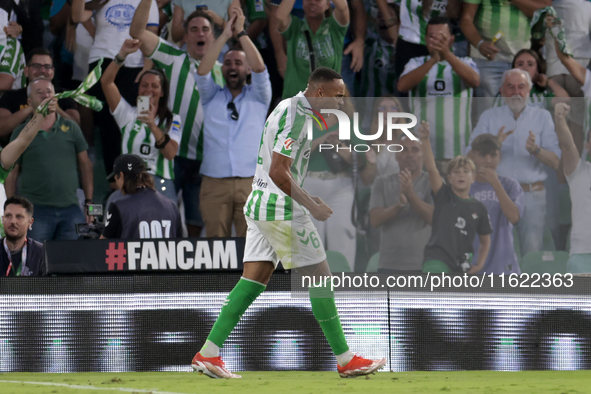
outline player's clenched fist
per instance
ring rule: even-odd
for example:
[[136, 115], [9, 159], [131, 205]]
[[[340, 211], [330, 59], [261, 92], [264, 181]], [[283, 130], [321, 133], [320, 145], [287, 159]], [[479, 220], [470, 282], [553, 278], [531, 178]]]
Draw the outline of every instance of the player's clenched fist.
[[325, 221], [332, 215], [333, 211], [323, 200], [318, 197], [311, 197], [317, 204], [310, 212], [315, 219], [321, 221]]

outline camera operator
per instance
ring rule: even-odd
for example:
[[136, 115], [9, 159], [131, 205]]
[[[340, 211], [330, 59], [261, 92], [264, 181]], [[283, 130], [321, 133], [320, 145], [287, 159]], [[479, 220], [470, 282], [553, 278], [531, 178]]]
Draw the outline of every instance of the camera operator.
[[43, 245], [39, 242], [27, 237], [27, 230], [33, 225], [33, 204], [24, 197], [14, 196], [6, 200], [4, 207], [4, 213], [2, 220], [6, 235], [1, 241], [4, 248], [0, 251], [0, 276], [40, 276], [44, 275], [43, 258]]
[[156, 192], [153, 177], [148, 173], [144, 162], [139, 156], [132, 154], [125, 154], [118, 157], [114, 162], [113, 173], [109, 175], [109, 179], [113, 177], [123, 196], [111, 203], [108, 209], [105, 221], [105, 228], [100, 238], [105, 239], [117, 238], [121, 239], [176, 238], [182, 235], [182, 226], [178, 209], [173, 201], [161, 194]]

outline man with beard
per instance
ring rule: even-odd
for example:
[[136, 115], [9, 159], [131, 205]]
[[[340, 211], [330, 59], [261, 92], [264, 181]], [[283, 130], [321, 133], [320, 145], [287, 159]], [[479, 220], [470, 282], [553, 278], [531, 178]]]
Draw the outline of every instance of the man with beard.
[[[196, 81], [205, 112], [203, 133], [204, 137], [204, 153], [201, 171], [203, 178], [200, 198], [201, 210], [205, 224], [207, 237], [230, 237], [234, 222], [237, 236], [242, 237], [246, 236], [247, 225], [244, 217], [243, 208], [250, 193], [257, 164], [258, 150], [261, 136], [272, 95], [271, 85], [268, 72], [260, 54], [244, 29], [245, 16], [240, 8], [233, 8], [230, 12], [230, 19], [223, 32], [204, 57], [197, 71]], [[230, 50], [224, 55], [222, 71], [226, 84], [225, 88], [216, 85], [211, 75], [211, 70], [225, 43], [235, 34], [243, 50]], [[252, 84], [247, 86], [246, 81], [248, 74], [252, 79]]]
[[[200, 93], [196, 88], [195, 77], [197, 68], [206, 53], [208, 53], [215, 38], [213, 32], [213, 23], [209, 16], [200, 11], [195, 11], [188, 16], [184, 24], [185, 30], [184, 42], [188, 45], [186, 51], [181, 50], [146, 29], [152, 0], [142, 0], [135, 13], [130, 28], [130, 35], [143, 43], [140, 49], [144, 55], [152, 60], [157, 68], [162, 69], [170, 82], [170, 92], [168, 105], [172, 112], [181, 116], [183, 126], [182, 135], [174, 165], [174, 179], [176, 191], [182, 190], [182, 195], [185, 208], [185, 219], [189, 237], [199, 237], [203, 226], [203, 221], [199, 206], [201, 179], [199, 172], [203, 157], [203, 149], [201, 135], [204, 118], [204, 111]], [[212, 80], [220, 86], [224, 85], [220, 63], [215, 63], [210, 67]]]
[[14, 196], [6, 200], [4, 207], [4, 214], [2, 217], [6, 237], [2, 239], [2, 243], [3, 247], [0, 252], [0, 276], [41, 276], [44, 274], [43, 259], [43, 245], [39, 242], [27, 237], [27, 230], [33, 225], [33, 204], [24, 197]]
[[[404, 136], [397, 142], [404, 147], [401, 152], [395, 154], [400, 167], [400, 173], [381, 176], [376, 179], [372, 187], [370, 205], [370, 221], [373, 226], [381, 229], [380, 244], [380, 256], [378, 268], [378, 273], [399, 274], [422, 273], [423, 251], [431, 235], [431, 225], [434, 207], [429, 178], [427, 173], [423, 169], [423, 157], [420, 141], [415, 141]], [[383, 154], [394, 154], [387, 152]]]
[[[542, 250], [546, 207], [546, 192], [543, 184], [547, 176], [546, 166], [556, 170], [559, 165], [561, 153], [551, 114], [547, 110], [527, 105], [532, 87], [532, 82], [529, 73], [519, 69], [511, 69], [504, 73], [500, 92], [507, 105], [489, 109], [482, 114], [471, 136], [470, 144], [481, 134], [490, 134], [497, 135], [504, 140], [501, 150], [501, 158], [497, 171], [499, 175], [517, 180], [521, 185], [525, 195], [524, 202], [524, 212], [517, 225], [522, 255]], [[467, 151], [472, 150], [469, 145]]]

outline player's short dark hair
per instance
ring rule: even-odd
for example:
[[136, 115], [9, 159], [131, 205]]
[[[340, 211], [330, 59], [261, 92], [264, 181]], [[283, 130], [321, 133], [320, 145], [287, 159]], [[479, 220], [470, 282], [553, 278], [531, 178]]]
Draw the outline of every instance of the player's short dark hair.
[[189, 14], [189, 15], [183, 23], [183, 27], [185, 31], [186, 32], [187, 32], [188, 26], [191, 20], [195, 18], [200, 17], [205, 19], [209, 21], [210, 27], [212, 30], [214, 26], [214, 23], [210, 16], [200, 9], [198, 9]]
[[26, 66], [30, 66], [33, 57], [36, 56], [49, 56], [51, 59], [53, 65], [53, 60], [51, 57], [51, 53], [46, 49], [42, 47], [32, 49], [27, 55], [26, 58]]
[[[124, 175], [124, 182], [122, 187], [122, 191], [126, 194], [132, 194], [137, 193], [139, 189], [143, 187], [147, 187], [155, 190], [155, 185], [153, 177], [148, 173], [144, 171], [131, 175]], [[116, 176], [120, 176], [117, 173]]]
[[483, 156], [495, 153], [501, 149], [501, 144], [496, 136], [489, 134], [481, 134], [474, 139], [471, 145], [472, 150], [478, 153]]
[[4, 210], [6, 210], [7, 206], [10, 205], [19, 205], [23, 207], [26, 211], [28, 214], [32, 216], [34, 212], [34, 207], [32, 203], [26, 198], [21, 196], [14, 196], [7, 199], [4, 204]]
[[308, 83], [314, 83], [331, 82], [335, 79], [343, 79], [341, 74], [332, 69], [325, 67], [319, 67], [312, 72], [308, 80]]
[[437, 17], [430, 18], [430, 19], [427, 25], [427, 31], [429, 25], [440, 25], [444, 24], [448, 26], [450, 33], [453, 34], [453, 26], [452, 26], [450, 18], [437, 16]]

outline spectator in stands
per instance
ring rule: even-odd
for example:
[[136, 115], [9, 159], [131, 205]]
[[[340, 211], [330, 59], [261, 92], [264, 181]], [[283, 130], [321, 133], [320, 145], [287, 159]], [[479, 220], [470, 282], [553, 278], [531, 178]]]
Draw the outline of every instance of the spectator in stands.
[[153, 177], [147, 172], [144, 160], [135, 154], [123, 154], [115, 160], [113, 171], [108, 177], [115, 180], [118, 188], [122, 193], [123, 197], [117, 199], [108, 206], [107, 218], [101, 239], [114, 239], [178, 238], [182, 236], [182, 225], [178, 208], [173, 201], [156, 192]]
[[[199, 205], [199, 198], [201, 183], [200, 170], [203, 152], [203, 142], [200, 136], [203, 127], [204, 113], [200, 95], [195, 82], [196, 71], [204, 55], [209, 52], [214, 41], [212, 22], [208, 16], [199, 11], [193, 11], [184, 23], [185, 31], [184, 41], [187, 47], [185, 52], [180, 50], [147, 29], [151, 0], [142, 0], [137, 9], [130, 28], [131, 35], [142, 42], [140, 50], [153, 61], [155, 65], [164, 71], [171, 84], [168, 106], [176, 113], [180, 115], [183, 123], [182, 135], [174, 165], [174, 179], [176, 192], [181, 191], [185, 210], [185, 222], [190, 237], [199, 237], [203, 226], [203, 221]], [[217, 84], [224, 86], [221, 68], [221, 64], [216, 62], [211, 73]]]
[[[3, 94], [0, 99], [0, 136], [8, 136], [17, 126], [21, 124], [34, 113], [35, 107], [29, 106], [28, 101], [29, 94], [26, 86], [16, 90], [8, 91]], [[26, 65], [24, 69], [24, 76], [30, 81], [41, 78], [53, 80], [55, 72], [51, 55], [45, 48], [37, 48], [28, 54]], [[80, 116], [76, 102], [70, 98], [65, 98], [58, 101], [57, 113], [60, 117], [74, 121], [76, 124], [80, 124]]]
[[[581, 158], [567, 124], [566, 118], [570, 110], [568, 105], [561, 103], [555, 107], [556, 130], [562, 153], [564, 172], [570, 188], [570, 195], [572, 203], [572, 223], [570, 257], [567, 264], [567, 273], [591, 273], [591, 244], [588, 239], [591, 232], [591, 163]], [[586, 151], [591, 151], [591, 133], [587, 134]]]
[[[17, 194], [17, 180], [19, 181], [18, 194], [30, 200], [35, 206], [35, 225], [28, 235], [39, 241], [52, 240], [77, 239], [75, 224], [84, 222], [85, 218], [78, 201], [77, 192], [80, 180], [87, 204], [92, 203], [93, 193], [93, 178], [92, 165], [87, 154], [87, 144], [78, 125], [73, 121], [60, 116], [57, 112], [52, 112], [40, 121], [40, 129], [44, 131], [37, 135], [21, 156], [5, 182], [7, 198]], [[37, 109], [44, 100], [54, 96], [54, 88], [50, 80], [41, 78], [32, 81], [27, 88], [29, 93], [28, 106]], [[28, 132], [31, 122], [15, 128], [10, 141], [16, 140], [20, 134]], [[38, 115], [34, 115], [33, 120], [38, 119]]]
[[396, 45], [397, 49], [395, 63], [395, 69], [397, 77], [401, 76], [409, 60], [416, 57], [428, 56], [431, 53], [427, 47], [427, 25], [431, 18], [436, 17], [458, 18], [461, 5], [461, 0], [410, 0], [410, 1], [400, 1], [400, 23], [399, 36]]
[[24, 197], [14, 196], [5, 201], [4, 206], [4, 213], [2, 217], [2, 221], [6, 235], [1, 241], [3, 245], [0, 255], [0, 276], [43, 276], [45, 273], [45, 268], [43, 262], [44, 255], [43, 248], [43, 244], [27, 236], [27, 231], [33, 224], [33, 204]]
[[510, 69], [514, 57], [519, 50], [530, 47], [530, 19], [536, 10], [551, 5], [552, 0], [513, 0], [509, 2], [499, 2], [495, 0], [464, 0], [461, 28], [462, 32], [472, 45], [470, 52], [480, 71], [481, 83], [475, 92], [475, 96], [480, 98], [476, 101], [475, 107], [476, 113], [479, 115], [492, 106], [493, 99], [502, 83], [502, 77], [504, 72]]
[[[203, 58], [197, 71], [196, 81], [203, 103], [205, 118], [203, 131], [204, 139], [204, 153], [201, 173], [203, 177], [200, 201], [207, 237], [231, 237], [233, 222], [236, 229], [236, 236], [245, 237], [247, 227], [243, 211], [244, 205], [250, 193], [257, 164], [256, 159], [272, 93], [268, 72], [258, 51], [244, 29], [245, 16], [240, 8], [232, 8], [230, 16], [230, 20], [210, 50]], [[230, 50], [224, 55], [222, 70], [227, 87], [222, 88], [216, 84], [211, 74], [212, 69], [221, 50], [233, 33], [238, 39], [243, 50]], [[246, 80], [249, 73], [252, 78], [252, 85], [247, 85]]]
[[[448, 163], [454, 158], [462, 153], [471, 130], [471, 100], [473, 89], [479, 86], [480, 82], [479, 71], [474, 62], [468, 57], [459, 58], [454, 55], [451, 49], [454, 39], [450, 22], [448, 18], [434, 17], [429, 20], [425, 39], [430, 56], [412, 58], [406, 65], [398, 83], [398, 91], [403, 92], [410, 92], [412, 113], [431, 124], [435, 131], [431, 136], [431, 144], [440, 173], [445, 176]], [[435, 110], [439, 105], [448, 109], [441, 111]]]
[[7, 91], [15, 89], [19, 89], [24, 86], [23, 72], [25, 67], [25, 60], [23, 48], [18, 39], [10, 37], [8, 37], [4, 51], [0, 60], [0, 91]]
[[[483, 268], [489, 251], [491, 242], [490, 237], [492, 230], [486, 207], [479, 201], [469, 196], [469, 192], [476, 175], [476, 169], [474, 163], [469, 159], [463, 156], [458, 156], [449, 163], [447, 174], [449, 184], [445, 183], [437, 169], [430, 143], [430, 132], [428, 123], [423, 121], [418, 131], [425, 163], [432, 189], [434, 205], [431, 236], [424, 251], [423, 271], [437, 273], [466, 272], [470, 274], [478, 272]], [[480, 243], [477, 260], [472, 260], [473, 248], [473, 240], [478, 233]]]
[[[482, 271], [487, 273], [502, 274], [521, 273], [517, 256], [514, 249], [513, 226], [517, 224], [524, 210], [524, 194], [523, 190], [517, 181], [497, 174], [496, 170], [500, 162], [502, 141], [507, 135], [502, 132], [496, 136], [489, 134], [481, 134], [472, 141], [469, 157], [474, 161], [477, 170], [476, 179], [470, 190], [470, 195], [485, 205], [492, 225], [491, 244], [489, 253]], [[474, 250], [479, 250], [479, 240], [475, 237], [474, 244]], [[473, 257], [477, 259], [477, 254]]]
[[482, 114], [471, 136], [471, 142], [480, 134], [495, 134], [503, 132], [506, 136], [501, 149], [501, 160], [497, 171], [499, 175], [517, 180], [525, 191], [524, 212], [517, 225], [522, 254], [542, 250], [546, 207], [546, 193], [543, 181], [547, 178], [546, 166], [556, 170], [559, 166], [560, 152], [551, 114], [546, 110], [528, 105], [532, 83], [529, 73], [520, 69], [512, 69], [504, 72], [501, 94], [507, 105], [489, 109]]
[[[115, 83], [125, 100], [129, 103], [136, 103], [138, 91], [136, 85], [141, 72], [152, 68], [152, 62], [143, 58], [141, 52], [135, 53], [123, 61], [116, 56], [124, 41], [130, 38], [129, 29], [132, 19], [140, 0], [110, 0], [103, 2], [99, 0], [88, 2], [84, 0], [72, 0], [72, 20], [76, 23], [82, 23], [94, 16], [96, 26], [93, 46], [89, 50], [89, 70], [94, 69], [103, 57], [102, 69], [103, 73], [112, 61], [116, 61], [123, 67], [118, 74]], [[109, 173], [113, 167], [114, 159], [121, 153], [121, 135], [114, 119], [109, 112], [108, 107], [104, 106], [102, 111], [94, 114], [94, 124], [100, 130], [102, 154], [106, 172]], [[149, 15], [148, 29], [154, 33], [158, 33], [159, 19], [158, 9], [156, 0], [152, 0]], [[96, 84], [87, 93], [104, 102], [106, 99], [100, 84]]]
[[344, 48], [342, 63], [341, 74], [348, 90], [354, 92], [354, 82], [356, 77], [356, 73], [360, 72], [363, 66], [364, 60], [364, 52], [365, 40], [367, 29], [367, 19], [366, 10], [364, 6], [363, 0], [346, 0], [350, 11], [350, 25], [344, 39]]
[[[545, 75], [545, 63], [536, 52], [530, 49], [521, 49], [515, 56], [512, 64], [512, 68], [517, 68], [525, 71], [529, 73], [533, 84], [530, 94], [530, 104], [548, 110], [555, 106], [558, 102], [570, 102], [569, 94], [556, 82]], [[504, 106], [504, 101], [499, 92], [495, 97], [493, 107]]]
[[4, 30], [8, 36], [15, 38], [19, 38], [23, 46], [23, 50], [27, 53], [36, 48], [43, 46], [43, 35], [44, 25], [42, 19], [41, 0], [29, 0], [25, 1], [3, 1], [0, 7], [8, 12], [9, 22]]
[[175, 202], [177, 199], [173, 181], [174, 177], [173, 160], [177, 153], [181, 135], [181, 116], [172, 113], [168, 107], [169, 86], [167, 78], [160, 70], [154, 69], [145, 71], [140, 77], [139, 83], [138, 96], [149, 97], [149, 110], [138, 113], [138, 108], [133, 106], [123, 98], [115, 82], [118, 73], [124, 60], [131, 54], [135, 53], [142, 44], [138, 39], [127, 39], [123, 44], [117, 56], [123, 61], [113, 61], [107, 68], [101, 78], [102, 89], [106, 98], [107, 103], [122, 135], [122, 152], [139, 155], [147, 163], [148, 171], [154, 178], [157, 190]]
[[[562, 0], [560, 1], [553, 1], [552, 5], [558, 16], [564, 21], [563, 26], [565, 33], [564, 38], [571, 49], [575, 62], [586, 68], [591, 59], [591, 2], [584, 0]], [[547, 64], [547, 74], [549, 78], [555, 81], [566, 90], [570, 97], [583, 97], [582, 86], [561, 63], [556, 53], [557, 46], [551, 36], [547, 35], [545, 42], [545, 52]], [[570, 131], [580, 153], [583, 149], [585, 134], [588, 130], [583, 130], [585, 110], [584, 106], [585, 100], [576, 98], [569, 103], [571, 109], [568, 113]], [[550, 22], [554, 19], [550, 17]]]
[[[310, 73], [317, 67], [328, 67], [340, 73], [342, 63], [344, 39], [349, 22], [349, 11], [346, 0], [332, 0], [335, 7], [334, 12], [331, 12], [329, 0], [304, 0], [303, 5], [305, 17], [303, 20], [290, 16], [295, 0], [283, 0], [279, 6], [275, 14], [278, 30], [285, 38], [287, 42], [287, 61], [284, 84], [283, 98], [293, 97], [300, 91], [305, 90]], [[332, 13], [326, 18], [325, 13]]]
[[[394, 96], [396, 91], [395, 80], [395, 64], [394, 60], [396, 51], [395, 45], [397, 40], [400, 23], [398, 5], [388, 3], [384, 0], [377, 0], [375, 6], [366, 1], [366, 6], [368, 14], [368, 30], [365, 42], [364, 62], [360, 77], [356, 82], [354, 90], [356, 97], [369, 97]], [[378, 13], [374, 18], [370, 17], [373, 13]]]
[[185, 18], [192, 14], [196, 9], [202, 11], [212, 22], [212, 27], [215, 31], [215, 35], [219, 36], [223, 30], [229, 18], [231, 8], [240, 8], [240, 0], [172, 0], [174, 7], [172, 19], [171, 37], [174, 42], [179, 42], [183, 40], [185, 36], [185, 31], [184, 24], [186, 23]]
[[[431, 224], [433, 216], [433, 201], [428, 174], [422, 170], [423, 166], [423, 156], [421, 148], [421, 142], [412, 140], [404, 135], [396, 142], [404, 147], [396, 156], [401, 172], [378, 177], [373, 184], [371, 192], [370, 209], [370, 218], [372, 226], [380, 228], [380, 256], [378, 268], [378, 272], [391, 274], [400, 273], [422, 273], [423, 252], [431, 234]], [[385, 154], [394, 155], [387, 151]]]
[[[390, 152], [387, 147], [400, 137], [403, 132], [399, 129], [394, 129], [392, 133], [392, 141], [388, 141], [388, 133], [384, 132], [381, 135], [375, 142], [375, 146], [373, 147], [376, 151], [377, 176], [382, 176], [399, 173], [400, 169], [395, 152]], [[384, 125], [387, 120], [384, 115], [389, 112], [402, 112], [403, 108], [399, 100], [395, 97], [381, 97], [375, 101], [371, 119], [372, 121], [370, 131], [374, 132], [379, 129], [379, 115]], [[378, 151], [378, 144], [383, 144]], [[399, 122], [402, 120], [399, 118]], [[381, 115], [377, 114], [382, 113]]]

